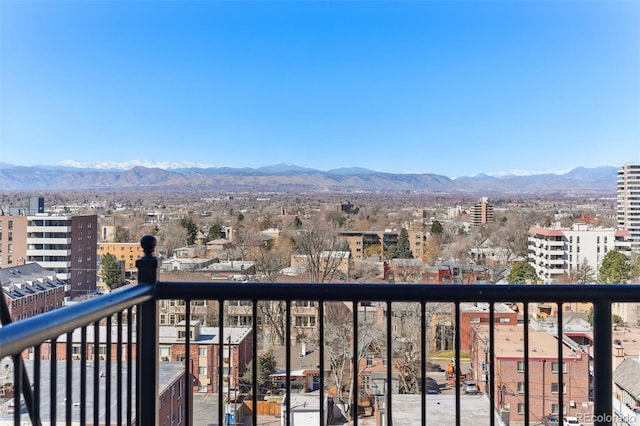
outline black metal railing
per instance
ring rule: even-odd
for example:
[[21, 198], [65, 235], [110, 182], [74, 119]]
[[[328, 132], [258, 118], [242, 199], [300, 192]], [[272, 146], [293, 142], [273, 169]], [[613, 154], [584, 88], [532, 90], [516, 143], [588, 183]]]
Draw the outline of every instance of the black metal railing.
[[[0, 330], [0, 359], [13, 356], [14, 364], [14, 424], [21, 424], [26, 416], [35, 424], [63, 422], [85, 424], [125, 424], [156, 425], [159, 421], [159, 348], [158, 300], [185, 300], [185, 330], [190, 330], [191, 302], [195, 300], [213, 300], [218, 302], [219, 336], [225, 336], [225, 301], [250, 300], [253, 319], [258, 317], [258, 304], [263, 301], [281, 301], [285, 303], [286, 342], [292, 342], [291, 302], [305, 300], [317, 302], [318, 315], [317, 332], [319, 359], [319, 419], [324, 425], [328, 415], [324, 402], [327, 398], [326, 357], [325, 350], [326, 304], [332, 302], [348, 302], [352, 305], [351, 328], [352, 353], [357, 355], [362, 329], [357, 306], [363, 302], [379, 301], [385, 304], [387, 312], [381, 325], [385, 330], [385, 365], [394, 366], [392, 320], [393, 304], [416, 303], [420, 330], [420, 408], [414, 424], [427, 424], [426, 360], [429, 350], [425, 332], [428, 327], [426, 310], [429, 303], [449, 303], [453, 308], [454, 365], [461, 366], [460, 305], [464, 302], [488, 303], [490, 325], [495, 323], [495, 304], [505, 302], [522, 303], [523, 357], [525, 365], [529, 366], [529, 304], [544, 301], [557, 306], [557, 355], [562, 360], [563, 344], [563, 303], [588, 302], [593, 306], [593, 424], [612, 424], [612, 320], [611, 303], [616, 302], [640, 302], [640, 285], [482, 285], [350, 284], [306, 284], [215, 282], [164, 282], [159, 280], [157, 259], [152, 256], [155, 240], [147, 237], [142, 242], [146, 255], [138, 261], [139, 275], [138, 285], [4, 326]], [[248, 396], [254, 410], [244, 419], [245, 424], [259, 425], [258, 404], [258, 323], [252, 321], [251, 391]], [[491, 361], [487, 375], [488, 425], [501, 423], [496, 407], [496, 367]], [[228, 423], [223, 391], [224, 375], [222, 368], [217, 368], [217, 413], [211, 413], [211, 418], [217, 417], [219, 424]], [[528, 407], [532, 397], [529, 384], [531, 374], [528, 367], [524, 371], [524, 424], [534, 424], [539, 418], [533, 418]], [[391, 425], [396, 401], [390, 385], [381, 397], [385, 424]], [[451, 424], [460, 425], [463, 402], [460, 377], [457, 373]], [[187, 385], [180, 421], [193, 425], [193, 386]], [[187, 331], [184, 343], [184, 369], [189, 385], [195, 373], [189, 355], [193, 339]], [[292, 363], [291, 345], [287, 344], [285, 392], [290, 396]], [[496, 354], [495, 327], [489, 327], [488, 359], [493, 360]], [[359, 398], [351, 397], [349, 410], [353, 415], [352, 424], [359, 424]], [[360, 395], [356, 361], [352, 366], [356, 373], [348, 384], [353, 396]], [[285, 424], [291, 424], [291, 398], [286, 397], [282, 406]], [[218, 342], [217, 365], [223, 366], [223, 344]], [[79, 354], [73, 344], [72, 334], [80, 330]], [[394, 381], [392, 368], [387, 367], [385, 382], [390, 384]], [[58, 383], [57, 378], [61, 368], [67, 373], [65, 383]], [[566, 406], [562, 392], [558, 392], [557, 401], [560, 407]], [[44, 375], [41, 358], [49, 358], [48, 367]], [[106, 324], [106, 336], [99, 336], [100, 324]], [[563, 374], [558, 374], [558, 388], [563, 389]], [[106, 353], [100, 353], [101, 342], [106, 342]], [[88, 330], [93, 332], [93, 341], [88, 336]], [[26, 410], [19, 409], [24, 400]], [[29, 359], [28, 369], [23, 359]], [[110, 340], [114, 329], [115, 341]], [[77, 368], [73, 358], [80, 361]]]

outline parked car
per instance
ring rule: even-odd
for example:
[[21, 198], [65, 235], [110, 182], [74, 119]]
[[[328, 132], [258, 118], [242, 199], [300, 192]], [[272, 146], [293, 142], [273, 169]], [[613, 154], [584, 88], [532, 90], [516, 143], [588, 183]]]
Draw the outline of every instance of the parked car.
[[577, 418], [577, 417], [570, 416], [567, 416], [563, 417], [563, 426], [581, 426], [581, 424]]
[[544, 420], [544, 425], [547, 426], [559, 426], [559, 420], [557, 416], [553, 415], [548, 415]]
[[475, 395], [479, 393], [479, 389], [476, 383], [472, 381], [466, 381], [464, 385], [464, 393], [466, 394]]

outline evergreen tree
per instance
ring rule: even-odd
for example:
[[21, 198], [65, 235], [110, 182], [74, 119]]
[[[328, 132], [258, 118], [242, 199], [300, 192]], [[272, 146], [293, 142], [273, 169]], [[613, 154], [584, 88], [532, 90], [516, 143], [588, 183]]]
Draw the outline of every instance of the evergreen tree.
[[507, 277], [508, 283], [519, 284], [526, 284], [528, 281], [532, 283], [536, 282], [538, 278], [536, 273], [535, 268], [526, 262], [516, 262], [512, 267]]
[[[258, 356], [257, 365], [258, 369], [257, 374], [257, 386], [260, 391], [264, 391], [267, 386], [269, 378], [269, 375], [274, 373], [276, 369], [276, 360], [273, 351], [270, 350]], [[252, 371], [253, 363], [249, 362], [245, 371], [243, 378], [247, 383], [252, 383], [253, 375]]]
[[403, 227], [399, 235], [397, 243], [389, 247], [387, 254], [387, 257], [391, 259], [399, 258], [400, 259], [412, 259], [413, 255], [410, 246], [408, 234], [407, 230]]
[[198, 227], [190, 217], [188, 218], [182, 218], [180, 221], [180, 225], [187, 230], [187, 236], [186, 245], [191, 246], [189, 245], [194, 245], [198, 234]]
[[221, 230], [221, 226], [218, 224], [214, 224], [209, 227], [207, 235], [207, 238], [209, 241], [218, 239], [220, 238]]
[[102, 256], [101, 263], [101, 276], [102, 280], [110, 289], [114, 289], [120, 286], [122, 282], [123, 271], [121, 263], [112, 255], [110, 253], [106, 253], [106, 254]]
[[598, 283], [626, 283], [631, 278], [632, 272], [632, 266], [628, 257], [624, 254], [615, 250], [611, 250], [606, 253], [601, 263], [598, 275]]
[[435, 220], [434, 220], [431, 225], [430, 230], [430, 234], [433, 235], [440, 235], [442, 234], [444, 230], [442, 225], [439, 221]]

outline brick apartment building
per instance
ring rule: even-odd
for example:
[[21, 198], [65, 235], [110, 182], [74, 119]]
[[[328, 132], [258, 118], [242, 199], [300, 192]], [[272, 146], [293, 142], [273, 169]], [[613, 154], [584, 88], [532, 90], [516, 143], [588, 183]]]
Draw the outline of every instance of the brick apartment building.
[[508, 414], [511, 424], [523, 424], [525, 405], [524, 394], [525, 390], [524, 373], [526, 367], [529, 372], [529, 414], [532, 421], [541, 422], [543, 417], [550, 414], [560, 414], [559, 395], [560, 389], [559, 374], [562, 374], [563, 386], [563, 410], [565, 416], [586, 416], [592, 413], [592, 406], [590, 402], [590, 387], [591, 383], [588, 354], [564, 344], [561, 360], [557, 353], [558, 342], [556, 337], [544, 331], [530, 329], [528, 334], [529, 344], [529, 364], [525, 366], [523, 327], [519, 326], [494, 326], [494, 360], [489, 359], [489, 331], [487, 326], [472, 327], [471, 371], [470, 376], [476, 380], [482, 392], [488, 392], [490, 363], [493, 362], [495, 374], [495, 410]]
[[65, 302], [65, 296], [66, 284], [60, 280], [56, 278], [55, 274], [45, 269], [36, 262], [24, 265], [0, 269], [0, 282], [3, 294], [8, 307], [9, 316], [15, 321], [31, 317], [64, 306]]

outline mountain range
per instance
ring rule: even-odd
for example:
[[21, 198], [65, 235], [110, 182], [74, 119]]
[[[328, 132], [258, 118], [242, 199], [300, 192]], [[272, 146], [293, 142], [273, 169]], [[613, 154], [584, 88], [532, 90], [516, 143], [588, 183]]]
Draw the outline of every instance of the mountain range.
[[483, 194], [537, 194], [605, 194], [612, 195], [616, 193], [617, 167], [577, 168], [562, 174], [536, 174], [524, 176], [509, 175], [496, 177], [483, 174], [453, 179], [442, 175], [423, 173], [404, 174], [379, 172], [357, 167], [322, 171], [284, 163], [258, 168], [206, 167], [200, 165], [172, 168], [149, 167], [137, 165], [127, 168], [103, 168], [81, 166], [69, 163], [57, 166], [17, 166], [0, 162], [0, 189], [4, 191], [61, 190], [120, 190], [125, 191], [175, 189], [196, 191], [245, 192], [417, 192]]

